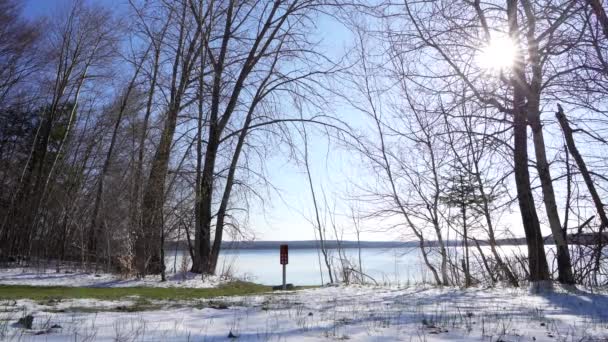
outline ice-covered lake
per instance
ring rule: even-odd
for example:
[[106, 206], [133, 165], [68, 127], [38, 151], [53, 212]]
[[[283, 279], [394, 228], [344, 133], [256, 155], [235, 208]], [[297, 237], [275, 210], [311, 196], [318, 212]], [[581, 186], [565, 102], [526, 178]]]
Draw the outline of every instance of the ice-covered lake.
[[[363, 272], [372, 277], [379, 283], [404, 284], [426, 281], [432, 281], [432, 276], [423, 263], [418, 248], [361, 248], [361, 255]], [[266, 285], [276, 285], [282, 282], [282, 270], [279, 260], [279, 249], [228, 249], [221, 252], [217, 270], [219, 275], [226, 271], [232, 275]], [[317, 249], [289, 249], [289, 263], [287, 267], [287, 281], [296, 285], [317, 285], [329, 282], [329, 277], [324, 265], [323, 256], [318, 254]], [[185, 251], [166, 251], [166, 265], [168, 273], [179, 272], [182, 256]], [[509, 256], [514, 253], [526, 255], [526, 246], [501, 246], [503, 255]], [[348, 248], [343, 250], [350, 262], [358, 268], [359, 250], [355, 248]], [[337, 250], [330, 250], [330, 257], [336, 267], [339, 262]], [[449, 253], [453, 256], [457, 253], [461, 255], [461, 248], [449, 247]], [[489, 254], [489, 248], [483, 247], [485, 253]], [[431, 257], [437, 257], [436, 253]], [[320, 271], [319, 262], [322, 266]]]

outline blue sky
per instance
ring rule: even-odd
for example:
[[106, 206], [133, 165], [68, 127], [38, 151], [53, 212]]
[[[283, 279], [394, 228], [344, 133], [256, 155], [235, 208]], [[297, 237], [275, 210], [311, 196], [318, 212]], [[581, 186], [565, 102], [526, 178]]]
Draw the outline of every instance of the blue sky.
[[[55, 11], [61, 8], [67, 4], [71, 3], [71, 0], [23, 0], [24, 4], [24, 12], [26, 16], [34, 17], [49, 14], [51, 14]], [[95, 2], [104, 4], [106, 6], [120, 10], [127, 7], [128, 2], [125, 0], [94, 0]]]

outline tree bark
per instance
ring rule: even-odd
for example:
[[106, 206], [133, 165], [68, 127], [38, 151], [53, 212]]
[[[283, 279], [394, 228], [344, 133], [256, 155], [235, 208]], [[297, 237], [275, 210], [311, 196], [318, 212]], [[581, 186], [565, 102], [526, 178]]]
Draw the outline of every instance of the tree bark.
[[[530, 281], [538, 281], [549, 280], [549, 275], [543, 239], [541, 234], [539, 222], [530, 185], [530, 181], [528, 167], [527, 144], [527, 127], [523, 113], [516, 113], [514, 120], [514, 167], [518, 200], [528, 248], [528, 256], [530, 276]], [[516, 112], [522, 112], [517, 109]]]
[[168, 119], [162, 134], [160, 143], [153, 159], [146, 187], [142, 201], [142, 228], [135, 241], [135, 255], [137, 271], [140, 277], [148, 274], [161, 274], [160, 245], [162, 224], [163, 220], [163, 215], [165, 179], [167, 174], [171, 143], [175, 129], [175, 124], [177, 113], [172, 109], [168, 115]]
[[218, 133], [214, 123], [210, 121], [209, 139], [206, 150], [204, 164], [201, 176], [200, 192], [200, 200], [198, 212], [200, 216], [197, 238], [201, 241], [196, 241], [197, 249], [195, 255], [196, 260], [200, 263], [198, 270], [204, 273], [209, 273], [210, 268], [211, 246], [211, 230], [212, 210], [213, 182], [215, 165], [219, 143]]
[[[245, 82], [255, 66], [266, 52], [297, 3], [293, 3], [284, 11], [280, 17], [276, 17], [282, 2], [276, 1], [270, 6], [266, 20], [250, 46], [237, 77], [229, 95], [225, 97], [221, 94], [225, 76], [224, 69], [228, 53], [229, 43], [233, 38], [233, 21], [238, 18], [236, 14], [239, 8], [237, 1], [229, 1], [225, 13], [225, 25], [223, 30], [221, 42], [217, 58], [210, 57], [213, 67], [213, 76], [211, 96], [211, 103], [209, 117], [209, 129], [208, 140], [203, 168], [201, 176], [200, 195], [200, 203], [198, 211], [199, 218], [196, 236], [200, 239], [196, 242], [198, 255], [194, 258], [200, 263], [198, 270], [208, 274], [212, 266], [211, 233], [212, 209], [214, 174], [217, 155], [221, 140], [222, 133], [233, 114], [238, 103], [240, 95], [245, 87]], [[220, 116], [220, 104], [226, 101], [226, 106]], [[196, 11], [192, 12], [198, 17]], [[202, 18], [196, 18], [199, 22]], [[205, 44], [209, 44], [208, 39]]]
[[[194, 212], [195, 218], [195, 230], [194, 253], [192, 253], [192, 262], [191, 271], [197, 273], [203, 273], [203, 266], [201, 260], [202, 256], [200, 252], [202, 247], [200, 243], [203, 243], [202, 235], [204, 228], [202, 222], [201, 212], [202, 206], [202, 172], [203, 164], [202, 155], [203, 133], [204, 115], [203, 111], [204, 103], [204, 72], [207, 61], [207, 49], [204, 49], [200, 59], [200, 69], [198, 77], [198, 107], [197, 130], [196, 157], [195, 202]], [[207, 46], [210, 33], [209, 26], [205, 30], [204, 22], [206, 18], [212, 19], [212, 12], [214, 5], [214, 0], [209, 3], [207, 11], [203, 14], [203, 1], [201, 0], [199, 4], [197, 19], [199, 22], [200, 42], [201, 46]], [[189, 0], [193, 13], [197, 13], [193, 0]]]
[[136, 255], [143, 255], [142, 245], [137, 253], [138, 243], [142, 242], [143, 234], [142, 215], [141, 191], [142, 185], [145, 144], [150, 117], [152, 112], [152, 108], [158, 76], [161, 48], [165, 33], [169, 23], [169, 18], [167, 23], [161, 32], [160, 36], [156, 42], [156, 37], [150, 36], [151, 43], [154, 47], [154, 55], [150, 85], [147, 96], [146, 108], [145, 112], [138, 144], [138, 153], [135, 167], [132, 194], [132, 201], [130, 209], [130, 234], [132, 253], [134, 254], [132, 267], [138, 270], [138, 263]]
[[[226, 17], [222, 40], [219, 54], [216, 61], [212, 61], [213, 67], [213, 77], [209, 121], [208, 140], [202, 172], [200, 175], [200, 185], [196, 185], [200, 189], [199, 198], [198, 209], [196, 214], [199, 215], [195, 235], [196, 238], [195, 261], [199, 264], [192, 267], [194, 271], [198, 271], [204, 274], [209, 271], [211, 252], [211, 229], [212, 211], [211, 207], [212, 203], [214, 174], [217, 152], [219, 147], [222, 128], [219, 115], [221, 96], [221, 86], [225, 60], [228, 48], [228, 44], [231, 37], [231, 30], [235, 3], [230, 0], [226, 12]], [[208, 45], [208, 41], [203, 42]], [[224, 115], [231, 114], [225, 112]], [[199, 21], [203, 18], [197, 18]]]
[[598, 246], [595, 253], [595, 269], [599, 270], [604, 241], [603, 240], [603, 230], [608, 227], [608, 217], [606, 213], [604, 205], [596, 189], [585, 162], [577, 148], [573, 136], [573, 132], [563, 111], [563, 108], [558, 103], [558, 111], [556, 115], [562, 129], [566, 142], [569, 151], [575, 160], [587, 187], [590, 193], [601, 221], [598, 239]]
[[608, 40], [608, 17], [605, 10], [602, 5], [600, 0], [587, 0], [587, 1], [592, 8], [593, 11], [598, 21], [602, 27], [603, 33], [606, 39]]
[[556, 248], [556, 252], [558, 269], [558, 282], [566, 284], [574, 284], [574, 279], [570, 255], [566, 239], [563, 234], [556, 202], [549, 165], [546, 155], [544, 139], [541, 125], [539, 115], [533, 114], [529, 121], [532, 131], [536, 157], [537, 167], [543, 194], [543, 200]]
[[[187, 5], [182, 3], [181, 19], [179, 23], [179, 33], [171, 77], [170, 99], [161, 139], [154, 156], [142, 202], [142, 231], [137, 235], [135, 245], [135, 260], [137, 271], [140, 276], [150, 273], [157, 274], [162, 273], [164, 266], [164, 262], [161, 257], [162, 234], [163, 224], [163, 208], [165, 200], [165, 183], [173, 138], [177, 123], [177, 117], [180, 111], [182, 103], [182, 98], [190, 81], [191, 70], [201, 50], [198, 38], [200, 31], [196, 31], [194, 35], [190, 37], [185, 31], [187, 26], [186, 21]], [[188, 45], [184, 45], [187, 38], [191, 38]]]
[[469, 248], [468, 239], [467, 219], [466, 210], [466, 205], [467, 204], [463, 203], [461, 210], [463, 222], [463, 242], [465, 253], [465, 264], [464, 262], [465, 268], [465, 287], [470, 287], [472, 283], [471, 279], [470, 270]]
[[[525, 75], [521, 51], [517, 51], [515, 59], [511, 81], [513, 92], [512, 100], [513, 104], [514, 154], [514, 171], [519, 204], [528, 250], [528, 258], [530, 278], [531, 282], [550, 280], [543, 239], [531, 189], [528, 165], [527, 138], [527, 114], [525, 108], [525, 99], [526, 90], [524, 89]], [[517, 0], [507, 0], [507, 11], [509, 22], [509, 34], [512, 40], [518, 43], [519, 30], [517, 16]]]
[[545, 145], [540, 117], [540, 99], [542, 87], [542, 70], [538, 40], [536, 36], [536, 18], [534, 14], [529, 0], [522, 0], [523, 7], [526, 19], [527, 25], [526, 37], [528, 46], [528, 62], [532, 69], [530, 84], [524, 85], [527, 99], [527, 105], [526, 107], [528, 122], [532, 130], [538, 174], [541, 182], [542, 193], [547, 216], [557, 250], [558, 274], [558, 281], [561, 283], [570, 284], [574, 283], [571, 261], [567, 244], [562, 232], [550, 171], [550, 166], [547, 160]]

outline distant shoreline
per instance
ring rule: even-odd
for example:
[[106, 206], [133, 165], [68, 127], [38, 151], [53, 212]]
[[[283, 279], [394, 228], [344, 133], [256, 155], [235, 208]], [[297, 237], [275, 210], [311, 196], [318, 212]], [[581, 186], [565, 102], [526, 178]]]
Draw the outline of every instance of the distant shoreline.
[[[315, 249], [319, 247], [319, 242], [314, 240], [302, 240], [298, 241], [222, 241], [222, 249], [244, 249], [255, 250], [278, 249], [281, 244], [288, 244], [290, 249]], [[324, 242], [325, 247], [329, 249], [346, 248], [416, 248], [421, 246], [418, 241], [362, 241], [358, 242], [349, 240], [345, 241], [328, 240]], [[569, 237], [569, 244], [575, 244], [589, 245], [594, 244], [594, 236], [590, 234], [582, 234]], [[506, 239], [500, 239], [496, 241], [498, 246], [505, 246], [526, 245], [526, 238], [508, 238]], [[170, 241], [164, 244], [166, 249], [173, 249], [177, 248], [184, 249], [188, 246], [187, 241]], [[462, 241], [458, 240], [443, 241], [446, 247], [462, 246]], [[425, 247], [436, 247], [439, 245], [437, 241], [425, 241]], [[552, 236], [549, 236], [544, 239], [545, 245], [555, 245]], [[478, 240], [479, 246], [489, 246], [488, 242], [484, 240]], [[469, 245], [474, 246], [475, 241], [471, 241]], [[608, 240], [607, 234], [604, 240]]]

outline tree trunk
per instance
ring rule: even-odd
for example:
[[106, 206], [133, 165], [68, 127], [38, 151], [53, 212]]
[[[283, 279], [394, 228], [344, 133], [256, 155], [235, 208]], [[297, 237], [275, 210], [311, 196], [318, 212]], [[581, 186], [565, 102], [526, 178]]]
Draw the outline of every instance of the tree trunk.
[[[149, 47], [141, 62], [137, 67], [131, 79], [121, 100], [117, 117], [113, 128], [111, 140], [99, 178], [98, 185], [94, 202], [94, 207], [91, 224], [89, 231], [89, 245], [88, 249], [90, 253], [96, 253], [98, 260], [99, 258], [99, 252], [97, 249], [100, 240], [102, 223], [99, 217], [98, 217], [103, 201], [104, 182], [110, 167], [112, 157], [115, 146], [118, 133], [128, 102], [129, 98], [146, 56], [149, 50]], [[111, 260], [110, 255], [107, 255], [107, 261]]]
[[595, 269], [599, 270], [601, 257], [603, 248], [603, 230], [608, 227], [608, 217], [607, 215], [600, 197], [596, 189], [585, 162], [577, 148], [573, 136], [573, 132], [563, 111], [562, 107], [558, 103], [558, 111], [556, 115], [562, 129], [566, 142], [569, 151], [575, 160], [587, 187], [590, 193], [601, 221], [599, 232], [598, 243], [595, 254]]
[[590, 5], [591, 6], [596, 17], [602, 28], [605, 37], [608, 41], [608, 17], [602, 5], [600, 0], [587, 0], [587, 1]]
[[516, 114], [514, 122], [514, 164], [516, 185], [520, 210], [525, 233], [528, 250], [528, 256], [530, 276], [530, 281], [538, 281], [549, 280], [549, 275], [543, 239], [541, 234], [539, 222], [530, 185], [528, 166], [527, 145], [527, 126], [525, 122], [525, 118], [523, 113]]
[[511, 285], [515, 287], [519, 287], [518, 280], [502, 259], [496, 248], [496, 241], [494, 231], [494, 226], [490, 212], [488, 196], [486, 194], [481, 176], [478, 160], [475, 160], [473, 164], [475, 167], [475, 176], [478, 188], [480, 192], [483, 206], [483, 213], [487, 224], [489, 241], [491, 252], [494, 257], [499, 268], [504, 274], [504, 276]]
[[146, 188], [143, 196], [142, 205], [142, 228], [136, 236], [135, 246], [135, 256], [137, 271], [140, 277], [148, 274], [159, 274], [162, 270], [162, 261], [160, 256], [161, 228], [162, 230], [163, 215], [165, 180], [167, 172], [171, 146], [175, 130], [178, 108], [171, 108], [162, 134], [160, 143], [154, 156]]
[[197, 126], [196, 158], [195, 198], [194, 210], [195, 220], [195, 251], [198, 251], [192, 255], [192, 261], [191, 272], [198, 273], [202, 272], [199, 249], [201, 248], [201, 240], [202, 224], [200, 212], [202, 203], [201, 192], [202, 168], [202, 151], [203, 129], [203, 78], [202, 73], [203, 67], [201, 64], [201, 72], [199, 76], [199, 96]]
[[472, 238], [479, 253], [483, 263], [484, 267], [488, 273], [489, 276], [492, 283], [493, 284], [497, 281], [490, 267], [487, 259], [480, 245], [478, 240], [474, 238]]
[[163, 209], [165, 198], [165, 181], [167, 173], [173, 138], [177, 123], [177, 117], [180, 111], [182, 98], [187, 86], [193, 65], [192, 61], [201, 49], [195, 49], [196, 35], [189, 44], [189, 48], [185, 50], [185, 40], [187, 35], [185, 33], [187, 5], [182, 2], [181, 20], [179, 26], [179, 34], [176, 44], [177, 45], [172, 67], [169, 105], [163, 130], [160, 141], [153, 159], [147, 183], [142, 200], [142, 225], [140, 231], [136, 234], [135, 245], [135, 262], [138, 274], [143, 276], [149, 273], [158, 274], [163, 272], [164, 262], [161, 258], [160, 252], [162, 247]]
[[[211, 96], [211, 103], [209, 117], [209, 127], [208, 140], [202, 172], [199, 177], [200, 179], [200, 201], [197, 214], [201, 217], [198, 220], [195, 234], [196, 238], [195, 259], [198, 263], [197, 267], [193, 266], [193, 270], [200, 271], [204, 275], [209, 271], [211, 252], [211, 243], [210, 239], [211, 231], [213, 187], [215, 166], [217, 153], [219, 147], [221, 134], [223, 127], [222, 122], [224, 118], [219, 116], [221, 98], [222, 82], [222, 78], [226, 56], [230, 39], [232, 34], [231, 31], [235, 3], [231, 1], [228, 6], [226, 13], [226, 17], [223, 35], [219, 54], [215, 63], [213, 63], [213, 78]], [[224, 113], [226, 121], [232, 113], [232, 109], [230, 109], [230, 102], [237, 99], [231, 98]], [[208, 45], [208, 40], [204, 43]]]
[[[137, 241], [141, 240], [140, 236], [143, 234], [142, 215], [142, 211], [141, 194], [145, 144], [150, 117], [152, 112], [152, 108], [157, 82], [161, 49], [161, 45], [170, 19], [167, 19], [167, 23], [161, 32], [160, 37], [155, 41], [156, 37], [150, 36], [151, 43], [154, 47], [154, 57], [152, 67], [152, 73], [150, 83], [150, 87], [148, 91], [144, 118], [138, 144], [138, 154], [134, 174], [132, 200], [130, 211], [130, 235], [132, 252], [136, 255]], [[132, 267], [137, 268], [137, 259], [135, 256], [132, 261], [133, 263]], [[140, 251], [139, 255], [142, 255], [142, 251]]]
[[438, 222], [434, 222], [434, 225], [438, 243], [439, 243], [439, 250], [441, 257], [441, 266], [442, 284], [449, 287], [450, 283], [447, 271], [448, 262], [447, 251], [445, 247], [445, 244], [442, 237], [440, 228]]
[[[526, 92], [523, 84], [526, 78], [520, 50], [516, 52], [511, 83], [513, 90], [513, 98], [514, 160], [514, 171], [519, 205], [528, 249], [529, 277], [531, 282], [550, 280], [543, 239], [531, 189], [528, 165], [527, 138], [527, 129], [525, 105], [526, 100], [525, 96]], [[517, 0], [507, 0], [507, 12], [509, 20], [509, 35], [514, 41], [518, 42], [519, 29], [517, 21]]]
[[[528, 122], [532, 130], [536, 159], [537, 170], [540, 178], [544, 204], [557, 251], [558, 271], [558, 279], [560, 283], [570, 284], [574, 283], [571, 261], [567, 244], [562, 232], [550, 171], [550, 166], [547, 160], [545, 145], [540, 117], [540, 99], [542, 87], [542, 68], [538, 40], [536, 36], [536, 20], [530, 4], [527, 0], [522, 2], [527, 20], [527, 30], [526, 35], [528, 46], [528, 61], [532, 70], [530, 84], [525, 86], [525, 88], [528, 103], [526, 107]], [[518, 87], [523, 87], [520, 83]]]
[[198, 210], [200, 217], [197, 237], [199, 241], [196, 241], [197, 250], [196, 248], [195, 258], [200, 264], [197, 270], [205, 274], [209, 274], [211, 253], [211, 231], [212, 209], [213, 187], [215, 165], [217, 154], [217, 150], [219, 146], [219, 139], [215, 124], [211, 122], [209, 132], [209, 138], [205, 155], [205, 159], [201, 177], [200, 192], [200, 205]]
[[574, 284], [574, 278], [572, 270], [571, 260], [566, 240], [563, 235], [556, 202], [549, 165], [546, 155], [544, 139], [539, 115], [537, 109], [528, 109], [535, 112], [530, 115], [529, 123], [532, 130], [536, 156], [537, 168], [541, 184], [543, 195], [543, 200], [553, 237], [555, 242], [558, 268], [558, 282], [566, 284]]
[[[200, 61], [200, 71], [198, 77], [198, 107], [197, 130], [196, 157], [195, 202], [194, 212], [195, 218], [195, 245], [194, 247], [195, 253], [191, 252], [192, 262], [191, 271], [197, 273], [202, 273], [200, 256], [201, 240], [202, 225], [200, 212], [202, 197], [201, 199], [202, 163], [203, 122], [204, 92], [204, 75], [205, 65], [207, 61], [207, 50], [205, 49], [201, 55]], [[209, 6], [204, 17], [203, 12], [203, 1], [200, 0], [197, 19], [199, 23], [200, 42], [201, 46], [205, 46], [209, 38], [210, 30], [207, 28], [205, 33], [204, 22], [205, 18], [212, 15], [213, 1]], [[197, 12], [193, 8], [193, 13]]]
[[470, 269], [469, 247], [468, 242], [467, 216], [466, 215], [466, 204], [463, 203], [461, 210], [462, 214], [463, 224], [463, 242], [465, 253], [465, 264], [464, 262], [465, 270], [465, 287], [470, 287], [472, 282], [471, 280]]
[[258, 100], [257, 96], [250, 107], [243, 127], [239, 135], [237, 143], [231, 162], [226, 180], [226, 183], [219, 209], [218, 209], [215, 232], [214, 241], [212, 246], [209, 264], [208, 273], [215, 273], [220, 252], [223, 233], [224, 224], [235, 176], [238, 163], [248, 132]]
[[432, 219], [439, 247], [441, 258], [441, 270], [443, 285], [448, 286], [450, 283], [447, 271], [448, 261], [447, 251], [443, 239], [441, 229], [439, 222], [439, 216], [438, 209], [440, 204], [439, 201], [441, 190], [439, 182], [439, 172], [436, 161], [434, 150], [429, 136], [427, 134], [427, 139], [426, 144], [430, 154], [431, 166], [435, 191], [432, 204], [432, 208], [428, 208], [428, 210]]
[[325, 246], [325, 239], [323, 235], [324, 230], [320, 218], [318, 205], [311, 174], [309, 162], [308, 149], [308, 140], [306, 132], [306, 129], [303, 125], [304, 152], [304, 164], [306, 171], [309, 188], [311, 195], [314, 209], [315, 213], [315, 218], [319, 235], [320, 250], [324, 258], [324, 260], [328, 273], [330, 283], [334, 283], [334, 279], [332, 271], [331, 263], [329, 257], [327, 249]]

